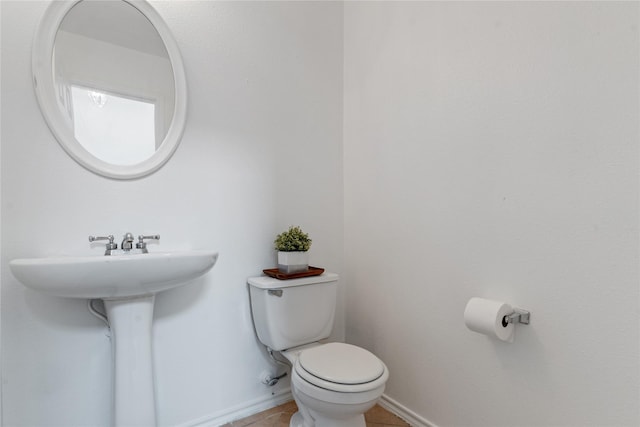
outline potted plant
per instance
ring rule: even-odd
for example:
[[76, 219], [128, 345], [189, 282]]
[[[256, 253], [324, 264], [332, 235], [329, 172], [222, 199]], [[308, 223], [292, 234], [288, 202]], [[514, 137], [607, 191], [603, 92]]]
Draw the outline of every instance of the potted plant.
[[275, 248], [278, 252], [278, 270], [283, 273], [289, 274], [294, 273], [303, 272], [308, 270], [308, 251], [312, 242], [307, 233], [304, 233], [300, 227], [296, 226], [290, 226], [288, 230], [283, 232], [277, 236], [274, 242]]

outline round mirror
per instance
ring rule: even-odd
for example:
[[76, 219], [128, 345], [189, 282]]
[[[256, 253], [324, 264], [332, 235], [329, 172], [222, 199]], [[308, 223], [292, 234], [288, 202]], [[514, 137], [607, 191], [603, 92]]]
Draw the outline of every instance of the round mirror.
[[142, 1], [108, 0], [53, 1], [46, 11], [35, 38], [33, 53], [34, 86], [43, 116], [58, 141], [71, 157], [91, 171], [111, 178], [126, 179], [141, 177], [158, 169], [169, 159], [179, 144], [186, 118], [186, 85], [184, 69], [177, 45], [164, 21], [148, 3]]

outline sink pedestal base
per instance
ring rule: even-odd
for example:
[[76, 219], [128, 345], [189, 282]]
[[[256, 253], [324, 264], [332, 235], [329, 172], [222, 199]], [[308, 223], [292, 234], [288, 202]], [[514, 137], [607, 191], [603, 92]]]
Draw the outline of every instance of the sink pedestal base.
[[117, 299], [105, 299], [104, 302], [111, 330], [113, 373], [113, 425], [117, 427], [124, 426], [156, 426], [154, 390], [154, 380], [152, 356], [152, 325], [155, 294], [145, 296]]

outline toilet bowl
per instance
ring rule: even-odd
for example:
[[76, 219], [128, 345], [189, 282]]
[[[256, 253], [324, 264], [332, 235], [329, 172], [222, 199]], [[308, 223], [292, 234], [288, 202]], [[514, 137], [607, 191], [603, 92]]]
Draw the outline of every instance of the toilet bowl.
[[290, 427], [365, 427], [364, 413], [376, 404], [383, 392], [389, 373], [383, 362], [370, 352], [357, 346], [341, 343], [316, 344], [281, 352], [292, 365], [292, 376], [291, 381], [292, 393], [299, 409], [292, 419]]

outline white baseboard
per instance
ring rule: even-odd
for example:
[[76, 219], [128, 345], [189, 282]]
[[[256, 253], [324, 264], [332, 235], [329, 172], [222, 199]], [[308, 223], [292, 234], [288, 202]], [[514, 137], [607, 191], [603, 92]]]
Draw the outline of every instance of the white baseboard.
[[176, 427], [217, 427], [233, 421], [238, 420], [293, 400], [290, 388], [286, 388], [273, 395], [262, 397], [212, 414], [201, 418], [177, 425]]
[[[289, 387], [274, 395], [262, 397], [218, 412], [201, 418], [177, 425], [176, 427], [217, 427], [236, 420], [244, 418], [293, 400]], [[384, 408], [401, 418], [413, 427], [438, 427], [437, 425], [422, 417], [385, 394], [383, 395], [378, 403]]]
[[435, 424], [422, 417], [385, 394], [383, 395], [378, 403], [384, 408], [401, 418], [413, 427], [437, 427]]

